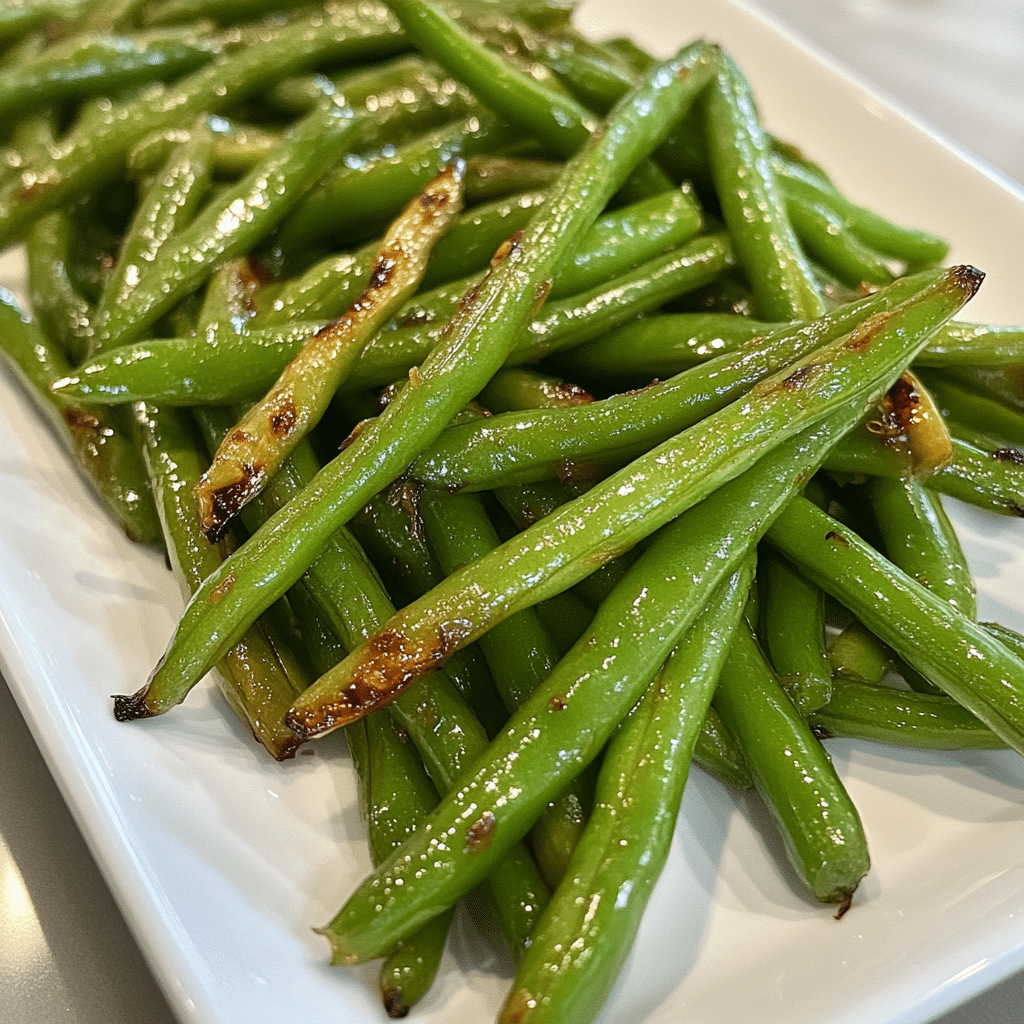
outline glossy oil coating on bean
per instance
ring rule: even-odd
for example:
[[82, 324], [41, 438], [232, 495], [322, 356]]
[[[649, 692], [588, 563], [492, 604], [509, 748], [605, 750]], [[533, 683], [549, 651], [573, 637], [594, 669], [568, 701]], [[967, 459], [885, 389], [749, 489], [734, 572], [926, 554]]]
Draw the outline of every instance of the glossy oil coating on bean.
[[750, 465], [765, 452], [843, 404], [867, 395], [876, 400], [891, 386], [893, 370], [925, 344], [930, 333], [973, 295], [981, 279], [976, 270], [960, 268], [950, 271], [917, 298], [893, 312], [875, 315], [859, 328], [755, 386], [747, 395], [647, 453], [576, 500], [466, 569], [454, 574], [427, 599], [412, 604], [387, 624], [384, 630], [301, 696], [288, 721], [300, 734], [313, 735], [335, 728], [383, 703], [454, 649], [474, 640], [492, 622], [564, 589], [655, 530]]
[[967, 708], [1013, 749], [1024, 750], [1024, 662], [951, 606], [892, 565], [850, 531], [803, 499], [794, 500], [767, 537], [819, 585], [856, 613], [860, 619], [916, 669]]
[[180, 80], [171, 87], [114, 106], [100, 123], [70, 133], [55, 153], [37, 165], [26, 168], [14, 181], [0, 185], [0, 248], [20, 238], [36, 218], [116, 178], [142, 129], [151, 132], [186, 126], [203, 113], [217, 113], [251, 95], [285, 71], [308, 67], [327, 57], [381, 56], [404, 50], [407, 45], [396, 24], [382, 4], [334, 5], [305, 19], [277, 27], [258, 26], [238, 36], [238, 46], [224, 58]]
[[[830, 445], [858, 417], [858, 410], [835, 413], [828, 421], [779, 447], [747, 472], [677, 519], [629, 570], [601, 606], [590, 629], [492, 743], [487, 756], [439, 808], [424, 831], [361, 886], [335, 918], [327, 930], [337, 959], [362, 959], [374, 956], [438, 903], [456, 899], [482, 876], [503, 845], [525, 832], [562, 780], [580, 771], [642, 693], [682, 633], [699, 614], [713, 589], [740, 565], [782, 507], [813, 472]], [[495, 823], [487, 849], [462, 841], [481, 814]], [[419, 871], [424, 858], [439, 865], [436, 871]]]
[[[234, 554], [192, 599], [169, 649], [146, 685], [177, 692], [180, 700], [216, 659], [219, 648], [261, 611], [260, 604], [273, 602], [314, 560], [328, 537], [374, 494], [397, 477], [504, 361], [521, 326], [544, 296], [550, 274], [599, 213], [631, 166], [657, 144], [667, 124], [689, 107], [710, 71], [715, 54], [702, 44], [695, 44], [652, 73], [648, 85], [622, 104], [607, 126], [569, 163], [551, 197], [521, 237], [514, 237], [499, 255], [493, 273], [469, 296], [446, 332], [445, 340], [376, 420], [371, 421], [309, 487]], [[646, 112], [638, 124], [636, 108]], [[145, 706], [142, 690], [137, 704]]]
[[739, 622], [754, 569], [750, 562], [712, 593], [707, 609], [680, 642], [649, 691], [620, 726], [605, 752], [597, 785], [594, 809], [563, 881], [546, 909], [497, 1020], [503, 1024], [573, 1023], [580, 1024], [593, 1019], [604, 1002], [632, 945], [644, 908], [667, 857], [694, 747], [733, 632]]
[[225, 437], [196, 488], [203, 531], [213, 541], [220, 537], [233, 517], [262, 487], [299, 440], [315, 426], [372, 335], [417, 288], [435, 242], [461, 208], [464, 165], [458, 161], [441, 174], [398, 218], [383, 240], [364, 291], [344, 315], [310, 337], [264, 398], [254, 405]]

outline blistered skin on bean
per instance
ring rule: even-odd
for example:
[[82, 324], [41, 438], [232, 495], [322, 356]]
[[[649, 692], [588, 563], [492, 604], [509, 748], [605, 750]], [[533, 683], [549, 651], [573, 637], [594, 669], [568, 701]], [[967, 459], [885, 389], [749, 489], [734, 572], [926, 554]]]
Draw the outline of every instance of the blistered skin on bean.
[[[427, 596], [405, 607], [387, 626], [433, 645], [437, 625], [459, 615], [474, 620], [473, 632], [466, 633], [467, 642], [486, 631], [489, 624], [562, 590], [586, 575], [583, 566], [603, 565], [748, 466], [786, 431], [788, 436], [859, 394], [875, 402], [906, 360], [907, 351], [915, 352], [926, 343], [929, 331], [960, 308], [963, 300], [955, 276], [942, 272], [925, 288], [886, 320], [885, 336], [867, 352], [848, 350], [845, 335], [763, 382], [749, 393], [644, 455], [582, 496], [448, 579]], [[318, 702], [333, 703], [338, 693], [363, 674], [363, 662], [370, 650], [365, 646], [352, 651], [342, 662], [299, 697], [294, 708], [313, 716]], [[797, 394], [779, 385], [800, 367], [820, 365], [827, 370], [813, 376], [813, 386]], [[420, 656], [414, 646], [411, 661]]]
[[[331, 397], [381, 323], [413, 292], [422, 277], [435, 241], [462, 207], [463, 161], [456, 161], [445, 169], [404, 211], [392, 226], [377, 253], [365, 288], [344, 314], [314, 333], [282, 373], [275, 385], [221, 445], [196, 489], [203, 531], [210, 540], [222, 535], [232, 519], [260, 490], [300, 438], [319, 421]], [[342, 447], [352, 443], [359, 434], [352, 433]]]
[[431, 644], [414, 643], [409, 637], [396, 630], [384, 629], [373, 636], [367, 646], [368, 657], [360, 673], [351, 678], [347, 687], [336, 695], [335, 699], [313, 708], [290, 712], [286, 719], [288, 725], [301, 737], [315, 736], [324, 731], [345, 725], [364, 714], [366, 709], [379, 707], [395, 698], [410, 684], [443, 664], [451, 654], [463, 644], [470, 628], [469, 622], [454, 620], [442, 624]]

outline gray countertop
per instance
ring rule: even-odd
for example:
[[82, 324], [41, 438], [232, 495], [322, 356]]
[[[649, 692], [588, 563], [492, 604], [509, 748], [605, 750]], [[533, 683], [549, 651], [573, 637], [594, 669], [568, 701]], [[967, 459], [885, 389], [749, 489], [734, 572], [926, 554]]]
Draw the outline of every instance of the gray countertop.
[[[0, 686], [0, 935], [0, 1020], [32, 1024], [173, 1024], [174, 1019], [74, 823], [5, 685]], [[792, 30], [1016, 182], [1024, 182], [1024, 8], [1018, 0], [979, 0], [973, 4], [944, 0], [761, 0], [755, 5], [790, 26]], [[1024, 999], [1024, 977], [1018, 975], [940, 1019], [941, 1024], [1018, 1024]]]

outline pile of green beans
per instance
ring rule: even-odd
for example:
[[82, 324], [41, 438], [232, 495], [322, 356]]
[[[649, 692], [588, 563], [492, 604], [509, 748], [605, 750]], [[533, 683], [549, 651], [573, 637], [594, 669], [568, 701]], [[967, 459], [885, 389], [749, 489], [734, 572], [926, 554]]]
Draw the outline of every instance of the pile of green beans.
[[321, 931], [337, 964], [383, 958], [379, 987], [385, 1012], [400, 1018], [431, 989], [458, 901], [481, 885], [517, 966], [499, 1021], [512, 1024], [593, 1020], [615, 982], [669, 849], [691, 764], [761, 803], [805, 895], [844, 916], [871, 861], [863, 825], [823, 742], [833, 736], [912, 747], [1024, 750], [1024, 637], [978, 621], [974, 582], [941, 500], [947, 494], [1002, 515], [1024, 516], [1024, 329], [960, 320], [984, 275], [970, 266], [944, 267], [945, 242], [856, 205], [793, 146], [766, 133], [744, 72], [711, 41], [694, 40], [660, 63], [630, 42], [586, 40], [556, 0], [336, 0], [301, 4], [270, 0], [20, 0], [0, 11], [0, 244], [26, 248], [28, 305], [0, 294], [0, 352], [131, 540], [165, 549], [188, 604], [163, 658], [137, 692], [115, 697], [114, 715], [126, 723], [170, 712], [209, 671], [262, 745], [281, 762], [318, 736], [343, 728], [362, 796], [374, 870]]

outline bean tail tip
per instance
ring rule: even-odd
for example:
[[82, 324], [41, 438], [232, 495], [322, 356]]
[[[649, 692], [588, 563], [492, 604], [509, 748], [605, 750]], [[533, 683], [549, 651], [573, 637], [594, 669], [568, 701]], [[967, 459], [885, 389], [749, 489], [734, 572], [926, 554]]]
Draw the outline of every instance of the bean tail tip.
[[975, 295], [980, 287], [985, 277], [985, 273], [970, 265], [958, 265], [950, 269], [950, 277], [964, 293], [966, 302]]
[[851, 908], [853, 900], [853, 893], [847, 893], [839, 902], [835, 914], [833, 915], [835, 920], [841, 920]]
[[404, 1001], [402, 990], [397, 987], [392, 987], [382, 991], [382, 997], [384, 1008], [389, 1018], [396, 1019], [400, 1019], [407, 1016], [411, 1007]]
[[149, 688], [148, 684], [132, 695], [113, 695], [114, 705], [114, 718], [120, 722], [129, 722], [154, 717], [158, 713], [152, 709], [147, 702], [147, 697]]

